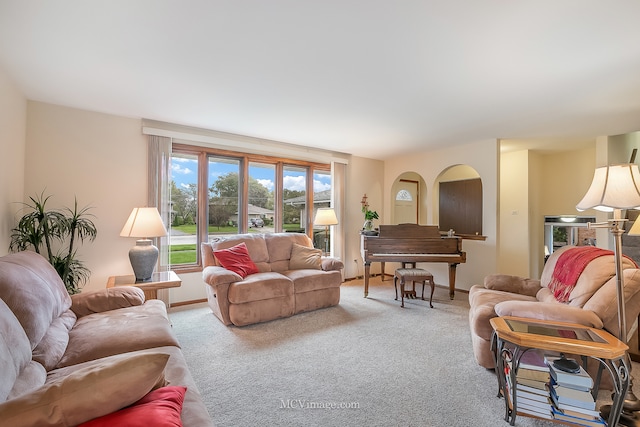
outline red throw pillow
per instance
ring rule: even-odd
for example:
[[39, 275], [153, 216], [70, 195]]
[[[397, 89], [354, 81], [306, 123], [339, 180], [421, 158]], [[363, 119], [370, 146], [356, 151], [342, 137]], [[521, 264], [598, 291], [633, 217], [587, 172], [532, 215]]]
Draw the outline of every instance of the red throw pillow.
[[214, 254], [220, 264], [225, 268], [240, 275], [243, 279], [249, 275], [260, 272], [257, 267], [250, 257], [245, 243], [243, 242], [230, 248], [213, 251]]
[[182, 427], [181, 417], [180, 416], [186, 391], [186, 387], [180, 386], [166, 386], [152, 391], [132, 405], [117, 411], [81, 424], [77, 427], [111, 427], [116, 426], [139, 427], [147, 427], [151, 425], [155, 427]]

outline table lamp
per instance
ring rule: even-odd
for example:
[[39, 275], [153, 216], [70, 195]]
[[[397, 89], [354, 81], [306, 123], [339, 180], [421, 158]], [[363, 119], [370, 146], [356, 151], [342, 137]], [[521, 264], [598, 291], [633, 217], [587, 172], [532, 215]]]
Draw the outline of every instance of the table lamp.
[[329, 226], [338, 224], [337, 217], [334, 208], [317, 208], [316, 215], [314, 221], [314, 225], [325, 226], [325, 254], [329, 254], [328, 241], [328, 230]]
[[120, 234], [123, 237], [134, 237], [139, 238], [129, 252], [129, 257], [135, 276], [137, 282], [142, 282], [150, 280], [158, 258], [159, 251], [150, 238], [166, 236], [167, 231], [156, 207], [143, 207], [141, 208], [134, 208], [123, 228]]
[[[587, 228], [608, 228], [614, 238], [614, 255], [616, 266], [616, 285], [618, 316], [618, 339], [627, 344], [627, 335], [624, 293], [624, 278], [622, 270], [622, 235], [624, 231], [624, 223], [628, 220], [622, 218], [622, 209], [640, 209], [640, 171], [635, 163], [627, 163], [596, 168], [591, 185], [583, 199], [576, 205], [576, 209], [580, 211], [591, 209], [607, 212], [613, 212], [613, 218], [604, 223], [587, 223]], [[640, 403], [634, 394], [630, 385], [624, 405], [622, 423], [627, 426], [640, 424], [632, 411], [640, 410]], [[629, 371], [632, 366], [629, 362]]]

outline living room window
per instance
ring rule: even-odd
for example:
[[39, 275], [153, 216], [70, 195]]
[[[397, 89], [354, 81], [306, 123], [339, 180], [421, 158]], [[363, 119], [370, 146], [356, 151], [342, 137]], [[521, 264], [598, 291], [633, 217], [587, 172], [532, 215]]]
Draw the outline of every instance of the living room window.
[[195, 271], [201, 267], [199, 244], [219, 235], [243, 233], [300, 232], [309, 234], [317, 248], [323, 248], [324, 240], [317, 237], [325, 231], [314, 228], [312, 223], [317, 207], [329, 207], [332, 181], [331, 165], [297, 160], [221, 150], [173, 142], [171, 161], [171, 218], [169, 242], [169, 262], [172, 269], [182, 271]]

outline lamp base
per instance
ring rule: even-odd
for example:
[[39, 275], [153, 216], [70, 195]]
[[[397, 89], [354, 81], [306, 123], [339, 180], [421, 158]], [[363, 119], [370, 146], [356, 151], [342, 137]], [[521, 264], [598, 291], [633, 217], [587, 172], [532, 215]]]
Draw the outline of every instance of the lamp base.
[[155, 268], [159, 252], [158, 248], [153, 245], [151, 240], [147, 239], [141, 239], [136, 241], [136, 246], [132, 247], [129, 252], [129, 258], [137, 282], [149, 281]]

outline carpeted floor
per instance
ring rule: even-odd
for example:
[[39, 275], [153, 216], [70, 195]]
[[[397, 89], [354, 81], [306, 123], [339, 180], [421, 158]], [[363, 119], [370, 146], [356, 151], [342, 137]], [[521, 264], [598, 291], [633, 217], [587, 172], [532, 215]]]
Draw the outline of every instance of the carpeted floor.
[[[468, 327], [468, 294], [458, 292], [454, 301], [448, 298], [448, 289], [437, 287], [434, 296], [434, 308], [429, 308], [428, 301], [406, 300], [404, 309], [395, 301], [392, 281], [374, 278], [370, 286], [369, 298], [364, 299], [362, 281], [353, 281], [342, 284], [341, 305], [274, 321], [240, 328], [223, 326], [205, 304], [171, 308], [170, 316], [191, 371], [216, 426], [422, 426], [491, 427], [508, 425], [504, 420], [504, 401], [496, 397], [497, 383], [494, 373], [478, 366], [473, 358]], [[520, 417], [516, 421], [517, 426], [551, 426], [549, 422]]]

